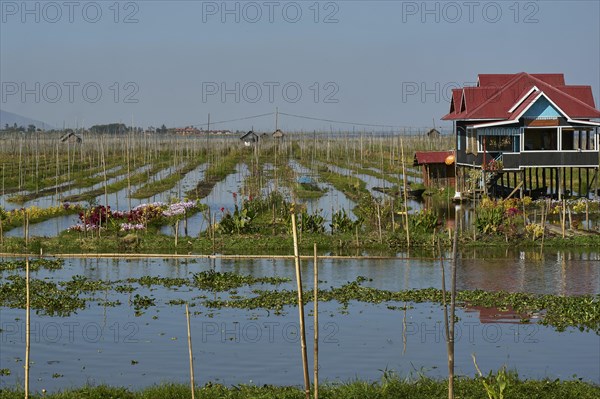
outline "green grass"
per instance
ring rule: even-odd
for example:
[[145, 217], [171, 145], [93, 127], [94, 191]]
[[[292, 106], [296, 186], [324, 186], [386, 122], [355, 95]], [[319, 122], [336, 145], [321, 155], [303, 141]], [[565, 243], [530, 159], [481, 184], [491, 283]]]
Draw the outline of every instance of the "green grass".
[[187, 174], [203, 163], [206, 160], [202, 157], [194, 160], [187, 163], [176, 171], [163, 179], [154, 182], [150, 182], [141, 187], [131, 195], [131, 198], [140, 199], [150, 198], [154, 195], [161, 193], [174, 188], [181, 179]]
[[[387, 377], [378, 383], [356, 381], [340, 384], [324, 384], [319, 386], [319, 397], [325, 399], [437, 399], [447, 397], [447, 381], [419, 377], [416, 381], [401, 380], [395, 377]], [[512, 375], [505, 393], [505, 399], [592, 399], [600, 397], [600, 387], [596, 385], [577, 381], [531, 380], [521, 380]], [[42, 395], [38, 393], [29, 396], [33, 398], [64, 399], [185, 399], [190, 398], [190, 386], [183, 384], [161, 384], [137, 391], [121, 388], [104, 386], [86, 387], [75, 389], [66, 389], [56, 393]], [[291, 387], [238, 385], [231, 387], [215, 384], [208, 384], [195, 390], [196, 398], [209, 399], [245, 399], [249, 398], [276, 399], [305, 399], [303, 388]], [[468, 399], [481, 399], [487, 397], [481, 378], [457, 378], [455, 384], [455, 398]], [[15, 399], [23, 397], [23, 392], [18, 389], [0, 390], [0, 399]]]
[[102, 187], [79, 194], [69, 196], [63, 199], [64, 202], [68, 202], [89, 201], [104, 194], [111, 194], [119, 191], [125, 188], [130, 184], [132, 186], [143, 183], [148, 177], [157, 173], [162, 169], [169, 167], [170, 160], [164, 159], [153, 164], [148, 171], [138, 173], [131, 175], [128, 182], [125, 174], [123, 179], [107, 185], [106, 188]]

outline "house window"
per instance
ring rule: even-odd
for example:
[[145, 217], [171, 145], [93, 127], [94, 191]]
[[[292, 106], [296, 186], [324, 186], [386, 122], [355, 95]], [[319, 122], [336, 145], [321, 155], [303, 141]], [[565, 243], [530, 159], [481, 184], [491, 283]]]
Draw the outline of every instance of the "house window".
[[556, 151], [558, 148], [558, 128], [524, 128], [524, 151]]
[[569, 150], [596, 150], [595, 129], [593, 128], [582, 128], [562, 128], [561, 138], [562, 140], [562, 150], [568, 151]]
[[485, 140], [485, 148], [487, 152], [497, 152], [499, 151], [508, 152], [513, 150], [514, 138], [513, 136], [503, 136], [497, 135], [499, 136], [486, 136], [482, 137], [482, 140]]
[[468, 128], [467, 131], [467, 142], [466, 153], [471, 153], [477, 156], [478, 150], [477, 136], [476, 129]]

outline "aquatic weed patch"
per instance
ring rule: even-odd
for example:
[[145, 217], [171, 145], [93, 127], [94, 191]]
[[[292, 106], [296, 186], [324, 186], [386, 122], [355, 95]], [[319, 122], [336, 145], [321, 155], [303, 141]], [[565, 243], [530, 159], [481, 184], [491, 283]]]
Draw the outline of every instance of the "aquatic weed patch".
[[[37, 271], [41, 269], [50, 270], [58, 270], [63, 268], [64, 262], [62, 259], [43, 259], [34, 259], [30, 260], [29, 265], [30, 271]], [[25, 270], [26, 266], [26, 260], [12, 260], [8, 261], [0, 262], [0, 272], [7, 270]]]
[[[85, 299], [79, 297], [79, 293], [67, 288], [61, 289], [59, 285], [53, 282], [37, 279], [30, 280], [31, 306], [38, 314], [44, 314], [50, 316], [68, 316], [78, 310], [85, 308], [86, 304]], [[25, 277], [15, 275], [7, 277], [6, 282], [0, 285], [0, 306], [4, 306], [14, 308], [25, 308], [26, 302], [26, 284]]]
[[193, 274], [194, 285], [200, 289], [212, 291], [226, 291], [246, 285], [263, 284], [271, 284], [276, 285], [291, 281], [289, 278], [273, 277], [255, 277], [248, 275], [242, 275], [229, 272], [217, 272], [211, 269], [203, 272]]
[[[563, 331], [569, 327], [574, 327], [584, 331], [593, 331], [600, 336], [600, 295], [590, 295], [566, 297], [546, 294], [540, 295], [525, 293], [511, 293], [504, 291], [491, 292], [479, 290], [466, 290], [457, 292], [457, 300], [460, 306], [474, 306], [503, 308], [510, 307], [520, 314], [528, 315], [522, 322], [528, 322], [530, 317], [535, 314], [539, 316], [540, 324], [552, 326], [559, 331]], [[320, 302], [337, 301], [346, 308], [351, 301], [377, 304], [393, 302], [404, 302], [421, 303], [428, 302], [440, 304], [443, 302], [442, 291], [434, 288], [398, 291], [381, 290], [361, 285], [365, 278], [361, 277], [354, 281], [341, 286], [319, 291]], [[292, 290], [255, 290], [251, 292], [256, 296], [208, 300], [203, 304], [210, 308], [229, 308], [252, 309], [262, 308], [282, 312], [285, 306], [296, 306], [297, 294]], [[310, 303], [309, 298], [305, 297], [305, 303]]]

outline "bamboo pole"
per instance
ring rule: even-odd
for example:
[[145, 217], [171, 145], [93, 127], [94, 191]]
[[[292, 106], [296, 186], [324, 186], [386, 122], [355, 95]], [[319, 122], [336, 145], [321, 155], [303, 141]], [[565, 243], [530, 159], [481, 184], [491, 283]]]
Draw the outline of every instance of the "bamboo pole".
[[318, 356], [319, 327], [318, 316], [318, 264], [317, 249], [317, 245], [318, 244], [314, 243], [314, 309], [313, 313], [314, 321], [314, 384], [314, 399], [318, 399]]
[[189, 361], [190, 375], [191, 395], [191, 399], [195, 399], [195, 389], [194, 374], [193, 359], [193, 355], [191, 335], [190, 321], [189, 308], [188, 303], [186, 303], [186, 308], [187, 330], [188, 347], [189, 353]]
[[455, 321], [456, 286], [456, 275], [458, 251], [458, 229], [455, 227], [454, 231], [453, 246], [451, 280], [451, 295], [450, 314], [449, 333], [447, 338], [448, 360], [448, 369], [449, 373], [448, 382], [448, 399], [454, 399], [454, 369], [455, 347], [454, 343]]
[[297, 283], [298, 301], [300, 328], [301, 347], [304, 378], [304, 383], [306, 399], [310, 399], [310, 383], [308, 369], [305, 328], [304, 317], [304, 310], [302, 290], [302, 286], [300, 264], [300, 260], [298, 248], [298, 241], [295, 208], [293, 204], [292, 209], [292, 227], [293, 235], [294, 253], [296, 276]]
[[[585, 229], [586, 231], [589, 230], [589, 200], [590, 199], [586, 198], [586, 202], [585, 219], [586, 220]], [[1, 220], [0, 222], [0, 240], [1, 238]]]
[[26, 322], [25, 345], [25, 366], [24, 364], [25, 372], [24, 387], [25, 393], [24, 398], [27, 399], [29, 398], [29, 386], [30, 352], [30, 270], [29, 259], [27, 256], [26, 261]]
[[546, 202], [545, 200], [542, 204], [542, 213], [541, 218], [542, 232], [541, 245], [540, 250], [542, 253], [545, 237], [545, 229], [546, 217], [547, 209]]
[[408, 216], [408, 207], [407, 203], [408, 201], [407, 190], [406, 175], [404, 155], [404, 148], [402, 139], [400, 139], [401, 149], [403, 180], [404, 204], [405, 222], [405, 226], [407, 238], [407, 245], [410, 249], [410, 237]]

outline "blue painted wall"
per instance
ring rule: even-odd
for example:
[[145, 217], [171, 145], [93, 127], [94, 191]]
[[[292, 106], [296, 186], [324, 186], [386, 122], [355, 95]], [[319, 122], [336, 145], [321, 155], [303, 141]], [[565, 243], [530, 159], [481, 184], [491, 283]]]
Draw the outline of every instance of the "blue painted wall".
[[534, 118], [535, 117], [562, 117], [563, 115], [554, 107], [552, 105], [543, 95], [528, 109], [524, 115], [526, 117]]

